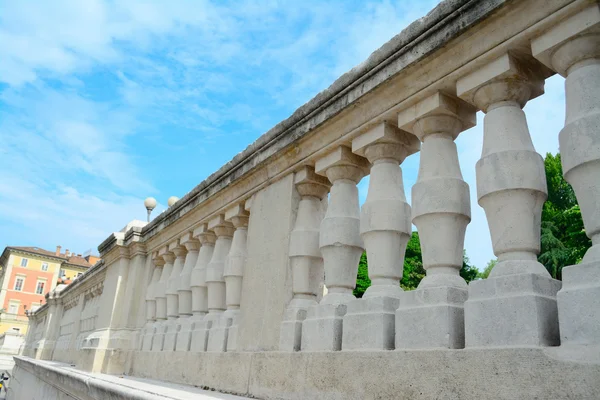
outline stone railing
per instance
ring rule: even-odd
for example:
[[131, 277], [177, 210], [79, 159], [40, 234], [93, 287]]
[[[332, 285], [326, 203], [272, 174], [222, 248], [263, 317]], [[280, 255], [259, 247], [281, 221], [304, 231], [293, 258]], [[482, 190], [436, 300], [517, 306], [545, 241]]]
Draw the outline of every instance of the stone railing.
[[[50, 294], [48, 305], [30, 315], [33, 335], [28, 335], [25, 355], [72, 362], [84, 370], [158, 378], [269, 398], [397, 398], [397, 393], [415, 391], [426, 398], [438, 397], [441, 389], [455, 393], [457, 398], [484, 398], [492, 392], [499, 398], [584, 398], [599, 389], [600, 352], [600, 9], [595, 1], [578, 0], [466, 1], [447, 1], [408, 28], [265, 135], [147, 225], [136, 220], [98, 246], [104, 261], [67, 287]], [[532, 144], [523, 107], [530, 100], [543, 95], [545, 79], [557, 73], [566, 79], [566, 124], [547, 134], [558, 134], [565, 178], [575, 188], [587, 234], [593, 242], [581, 264], [563, 269], [563, 283], [553, 279], [539, 262], [541, 209], [547, 195], [543, 160]], [[474, 189], [485, 212], [498, 262], [487, 279], [466, 283], [460, 276], [465, 231], [471, 216], [470, 192]], [[471, 189], [462, 178], [455, 138], [476, 123], [475, 112], [485, 112], [482, 156], [476, 165], [477, 187]], [[413, 223], [419, 232], [427, 275], [416, 290], [404, 292], [400, 287], [405, 249]], [[400, 167], [406, 157], [420, 151], [420, 170], [408, 205]], [[353, 296], [359, 258], [366, 250], [372, 284], [360, 300]], [[366, 202], [359, 208], [357, 184], [366, 175], [371, 175]], [[477, 383], [459, 376], [470, 370], [482, 377]]]

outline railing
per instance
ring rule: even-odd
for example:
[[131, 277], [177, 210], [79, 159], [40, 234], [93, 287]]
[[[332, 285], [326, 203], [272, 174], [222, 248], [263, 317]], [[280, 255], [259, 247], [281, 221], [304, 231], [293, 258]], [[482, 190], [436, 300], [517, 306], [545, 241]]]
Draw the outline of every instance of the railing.
[[[487, 351], [483, 359], [501, 348], [517, 349], [515, 359], [527, 359], [525, 348], [597, 357], [584, 351], [570, 352], [576, 346], [599, 345], [600, 312], [597, 307], [600, 228], [596, 217], [600, 211], [600, 151], [597, 125], [600, 113], [600, 10], [593, 1], [459, 1], [445, 3], [376, 53], [369, 60], [266, 135], [145, 227], [135, 221], [100, 244], [104, 275], [85, 274], [62, 293], [56, 290], [49, 297], [47, 333], [56, 340], [65, 301], [81, 294], [86, 302], [83, 308], [72, 308], [87, 357], [96, 349], [124, 350], [127, 356], [83, 361], [109, 372], [152, 371], [152, 366], [134, 359], [166, 361], [175, 352], [211, 353], [207, 363], [243, 362], [246, 353], [274, 351], [273, 362], [260, 358], [254, 368], [292, 373], [294, 359], [316, 368], [320, 359], [328, 366], [323, 372], [343, 390], [335, 374], [356, 350], [361, 357], [395, 360], [399, 353], [385, 350], [445, 350], [443, 357], [469, 357], [478, 351]], [[567, 122], [559, 136], [565, 177], [575, 187], [587, 232], [594, 244], [580, 265], [565, 268], [562, 283], [552, 278], [536, 258], [540, 250], [541, 209], [547, 194], [543, 160], [533, 147], [523, 106], [543, 93], [544, 80], [557, 72], [566, 77]], [[498, 262], [487, 279], [466, 283], [461, 276], [465, 230], [471, 219], [470, 190], [476, 190], [478, 202], [485, 212]], [[482, 156], [476, 166], [477, 188], [470, 188], [462, 178], [455, 138], [475, 124], [477, 111], [485, 113]], [[419, 232], [426, 276], [416, 290], [404, 292], [400, 287], [405, 249], [414, 223]], [[401, 167], [406, 157], [420, 151], [420, 171], [408, 205]], [[372, 285], [359, 300], [352, 293], [360, 257], [366, 250]], [[357, 184], [367, 174], [371, 179], [365, 203], [359, 208]], [[414, 355], [417, 365], [435, 365], [425, 352]], [[190, 376], [183, 362], [175, 376]], [[213, 354], [226, 352], [240, 355], [219, 359]], [[472, 349], [458, 356], [449, 349]], [[281, 354], [299, 352], [295, 359]]]

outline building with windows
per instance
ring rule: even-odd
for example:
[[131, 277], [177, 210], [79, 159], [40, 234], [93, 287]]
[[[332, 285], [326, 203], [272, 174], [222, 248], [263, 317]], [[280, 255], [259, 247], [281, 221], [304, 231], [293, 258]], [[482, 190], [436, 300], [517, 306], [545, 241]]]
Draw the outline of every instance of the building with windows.
[[60, 245], [53, 252], [36, 247], [6, 247], [0, 257], [0, 334], [8, 331], [21, 334], [26, 333], [27, 323], [26, 311], [36, 309], [45, 303], [45, 295], [59, 283], [69, 283], [96, 263], [100, 258], [90, 255], [84, 256], [72, 253], [67, 250], [62, 254]]

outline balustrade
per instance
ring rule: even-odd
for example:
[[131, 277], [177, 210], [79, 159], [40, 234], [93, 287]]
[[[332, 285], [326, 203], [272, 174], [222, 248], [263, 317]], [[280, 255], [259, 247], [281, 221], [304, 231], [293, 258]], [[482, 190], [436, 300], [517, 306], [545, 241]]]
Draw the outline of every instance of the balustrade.
[[[343, 98], [357, 107], [326, 108], [331, 116], [324, 117], [319, 108], [294, 135], [272, 135], [243, 156], [253, 160], [199, 187], [137, 233], [138, 247], [123, 241], [125, 230], [114, 237], [119, 247], [118, 279], [110, 278], [129, 292], [145, 292], [145, 324], [138, 322], [104, 326], [104, 318], [98, 318], [99, 297], [82, 292], [63, 299], [58, 289], [49, 296], [44, 320], [31, 313], [32, 331], [26, 338], [26, 353], [51, 360], [54, 349], [109, 350], [89, 345], [100, 330], [137, 330], [139, 335], [135, 350], [117, 347], [130, 362], [135, 356], [167, 360], [170, 355], [149, 352], [237, 352], [231, 355], [205, 354], [202, 363], [242, 360], [251, 352], [279, 350], [285, 352], [377, 351], [378, 358], [391, 357], [392, 350], [472, 348], [459, 354], [509, 347], [518, 352], [520, 348], [558, 347], [556, 354], [573, 346], [584, 346], [579, 355], [600, 344], [600, 48], [600, 9], [594, 4], [578, 0], [524, 25], [513, 38], [503, 38], [485, 49], [460, 48], [474, 53], [460, 63], [441, 47], [419, 63], [420, 75], [408, 66], [405, 73], [429, 83], [392, 74], [360, 87], [374, 94], [364, 98], [355, 91]], [[544, 80], [556, 72], [565, 77], [566, 119], [559, 141], [565, 179], [574, 187], [591, 247], [580, 264], [564, 268], [562, 285], [538, 262], [542, 208], [547, 195], [544, 161], [534, 148], [523, 106], [544, 93]], [[475, 165], [477, 200], [485, 213], [497, 262], [488, 278], [467, 283], [460, 275], [466, 229], [471, 221], [470, 189], [461, 170], [456, 142], [458, 135], [474, 126], [478, 109], [484, 113], [482, 155]], [[419, 234], [426, 274], [416, 290], [402, 291], [404, 253], [414, 224]], [[406, 158], [419, 151], [418, 181], [412, 186], [410, 206], [405, 193], [403, 171]], [[360, 257], [366, 250], [371, 284], [361, 299], [353, 296]], [[291, 355], [275, 352], [256, 360], [258, 367], [273, 371], [270, 357], [288, 361]], [[366, 200], [360, 208], [358, 184], [366, 174], [370, 178]], [[472, 46], [483, 43], [471, 36], [459, 39]], [[282, 221], [277, 235], [268, 230], [273, 221]], [[435, 61], [438, 50], [454, 66]], [[351, 355], [326, 353], [334, 361]], [[290, 140], [280, 147], [269, 148], [277, 140]], [[511, 3], [505, 7], [523, 7], [526, 1]], [[129, 293], [124, 299], [134, 299], [138, 293]], [[597, 362], [596, 352], [585, 355]], [[136, 314], [136, 306], [123, 308]], [[99, 351], [91, 358], [106, 356]], [[323, 283], [328, 291], [321, 297]]]

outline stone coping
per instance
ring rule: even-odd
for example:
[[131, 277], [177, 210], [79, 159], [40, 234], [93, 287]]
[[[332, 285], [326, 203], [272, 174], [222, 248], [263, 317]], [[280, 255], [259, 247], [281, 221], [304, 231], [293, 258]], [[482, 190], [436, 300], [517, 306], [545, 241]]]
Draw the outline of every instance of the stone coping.
[[[69, 364], [50, 361], [43, 361], [21, 356], [15, 356], [14, 359], [17, 367], [33, 375], [45, 383], [71, 395], [76, 398], [83, 398], [121, 400], [163, 400], [167, 399], [186, 400], [243, 400], [244, 397], [204, 390], [193, 386], [176, 384], [160, 381], [140, 378], [83, 372], [74, 368]], [[18, 370], [13, 373], [15, 378], [24, 379], [18, 375], [24, 372]]]

